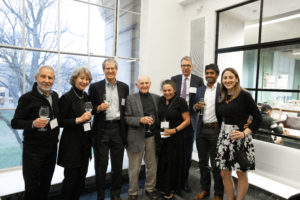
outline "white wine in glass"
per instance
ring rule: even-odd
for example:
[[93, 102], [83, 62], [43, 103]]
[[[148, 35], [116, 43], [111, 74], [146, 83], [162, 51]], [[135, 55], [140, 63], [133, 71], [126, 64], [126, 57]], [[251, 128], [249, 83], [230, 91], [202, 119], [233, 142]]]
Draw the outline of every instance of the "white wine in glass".
[[86, 101], [88, 102], [85, 102], [85, 111], [88, 112], [92, 112], [93, 106], [92, 108], [92, 103], [90, 101]]
[[[46, 120], [49, 120], [49, 113], [50, 115], [49, 111], [49, 107], [47, 106], [41, 106], [39, 110], [39, 117]], [[48, 130], [44, 127], [45, 128], [40, 128], [40, 131], [44, 131]]]
[[[88, 102], [85, 102], [85, 111], [88, 112], [92, 112], [93, 107], [91, 102], [90, 101], [86, 101]], [[86, 121], [88, 122], [92, 121], [90, 120]]]

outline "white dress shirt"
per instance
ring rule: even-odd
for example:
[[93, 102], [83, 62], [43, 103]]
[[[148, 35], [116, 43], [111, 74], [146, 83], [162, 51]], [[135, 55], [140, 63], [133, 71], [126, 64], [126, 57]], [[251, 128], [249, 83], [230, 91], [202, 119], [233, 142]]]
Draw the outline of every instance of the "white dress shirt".
[[206, 86], [205, 96], [204, 94], [204, 100], [205, 104], [203, 118], [203, 123], [210, 123], [217, 122], [217, 119], [215, 111], [216, 111], [215, 109], [217, 85], [217, 81], [212, 87], [213, 88], [208, 88], [210, 87]]

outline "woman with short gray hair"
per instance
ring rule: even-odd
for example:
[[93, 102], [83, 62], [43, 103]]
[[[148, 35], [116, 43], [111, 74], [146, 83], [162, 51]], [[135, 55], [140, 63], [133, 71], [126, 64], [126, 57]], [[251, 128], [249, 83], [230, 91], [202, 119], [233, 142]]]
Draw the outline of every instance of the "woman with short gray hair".
[[62, 128], [64, 127], [61, 138], [59, 148], [58, 159], [57, 164], [64, 167], [64, 179], [62, 183], [62, 191], [61, 198], [64, 200], [79, 200], [81, 191], [83, 190], [85, 183], [85, 179], [89, 162], [89, 158], [91, 158], [91, 128], [90, 121], [91, 117], [92, 105], [89, 101], [87, 93], [83, 90], [90, 84], [92, 77], [89, 69], [84, 67], [77, 67], [72, 73], [70, 79], [71, 89], [61, 97], [59, 101], [60, 115], [59, 121]]

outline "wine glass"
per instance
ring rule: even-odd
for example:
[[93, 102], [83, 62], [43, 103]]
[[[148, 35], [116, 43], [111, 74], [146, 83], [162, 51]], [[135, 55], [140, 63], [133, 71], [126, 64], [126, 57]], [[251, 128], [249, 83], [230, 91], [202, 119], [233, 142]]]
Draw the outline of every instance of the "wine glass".
[[[39, 110], [39, 117], [43, 119], [49, 120], [49, 117], [48, 119], [49, 115], [49, 107], [47, 106], [41, 106]], [[44, 131], [48, 130], [44, 127], [45, 128], [40, 128], [40, 131]]]
[[[200, 109], [199, 112], [200, 115], [203, 115], [204, 111], [204, 107]], [[204, 103], [204, 98], [200, 98], [199, 102]]]
[[85, 111], [88, 112], [92, 112], [93, 107], [91, 102], [90, 101], [86, 101], [88, 102], [85, 102]]
[[147, 127], [146, 133], [147, 131], [147, 133], [151, 133], [150, 127], [152, 126], [150, 125], [153, 125], [155, 121], [155, 116], [152, 114], [148, 114], [150, 115], [144, 115], [149, 117], [152, 118], [152, 124], [148, 124]]
[[111, 103], [111, 99], [108, 94], [104, 93], [106, 94], [103, 94], [103, 100], [105, 103], [110, 104]]
[[[92, 103], [90, 101], [86, 101], [88, 102], [85, 102], [85, 111], [88, 112], [92, 112], [93, 108]], [[86, 121], [89, 122], [91, 122], [91, 120]]]

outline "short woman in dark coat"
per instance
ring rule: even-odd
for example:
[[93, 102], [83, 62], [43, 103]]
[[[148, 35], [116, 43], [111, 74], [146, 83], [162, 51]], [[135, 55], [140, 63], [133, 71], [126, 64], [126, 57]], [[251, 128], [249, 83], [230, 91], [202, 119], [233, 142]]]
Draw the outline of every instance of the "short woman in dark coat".
[[62, 200], [79, 200], [81, 190], [84, 189], [85, 179], [87, 172], [89, 160], [91, 156], [91, 139], [90, 126], [91, 112], [85, 112], [85, 105], [88, 100], [88, 97], [84, 89], [88, 86], [92, 79], [91, 72], [86, 68], [80, 67], [73, 70], [70, 81], [72, 88], [60, 98], [59, 102], [60, 114], [59, 120], [61, 125], [64, 129], [60, 141], [57, 165], [64, 167], [64, 179], [62, 185]]

